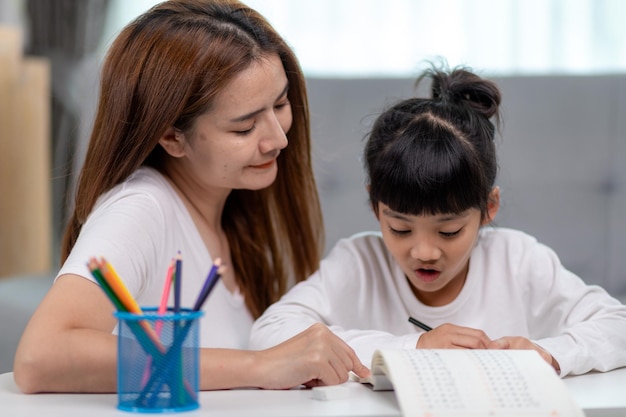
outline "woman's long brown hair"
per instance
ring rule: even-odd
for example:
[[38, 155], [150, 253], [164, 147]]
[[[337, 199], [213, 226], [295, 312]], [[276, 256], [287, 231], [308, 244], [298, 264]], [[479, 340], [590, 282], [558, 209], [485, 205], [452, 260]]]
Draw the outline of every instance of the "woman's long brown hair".
[[289, 144], [278, 159], [278, 175], [272, 186], [259, 191], [233, 190], [227, 200], [222, 218], [222, 224], [229, 241], [233, 265], [240, 289], [253, 316], [257, 317], [286, 291], [290, 283], [302, 280], [317, 269], [323, 249], [324, 233], [320, 204], [312, 168], [309, 113], [304, 75], [291, 49], [262, 16], [236, 0], [172, 0], [157, 5], [123, 29], [109, 49], [102, 69], [99, 102], [85, 161], [80, 174], [73, 213], [69, 220], [62, 244], [62, 262], [67, 258], [87, 217], [102, 194], [121, 182], [143, 164], [162, 170], [165, 153], [157, 141], [170, 126], [188, 132], [197, 117], [210, 109], [216, 95], [238, 74], [255, 61], [275, 52], [281, 58], [289, 83], [288, 97], [292, 106], [293, 122], [287, 135]]

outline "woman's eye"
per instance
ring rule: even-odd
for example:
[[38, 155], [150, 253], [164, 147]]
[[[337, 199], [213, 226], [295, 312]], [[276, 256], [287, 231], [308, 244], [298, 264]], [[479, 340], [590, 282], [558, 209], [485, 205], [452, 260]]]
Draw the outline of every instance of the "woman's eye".
[[235, 131], [233, 132], [239, 135], [246, 135], [251, 133], [255, 128], [256, 124], [253, 124], [250, 128], [245, 130]]
[[446, 232], [442, 231], [438, 233], [441, 233], [439, 234], [445, 237], [453, 237], [457, 235], [461, 232], [462, 228], [452, 232]]
[[290, 103], [287, 99], [286, 101], [278, 103], [275, 106], [276, 109], [281, 109], [289, 105]]

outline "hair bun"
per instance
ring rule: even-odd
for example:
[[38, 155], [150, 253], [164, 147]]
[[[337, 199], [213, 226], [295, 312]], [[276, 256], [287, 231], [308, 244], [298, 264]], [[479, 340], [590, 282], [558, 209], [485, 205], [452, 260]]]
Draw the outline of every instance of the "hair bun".
[[487, 118], [490, 118], [497, 114], [499, 106], [501, 102], [501, 94], [495, 83], [480, 77], [469, 70], [464, 68], [456, 68], [450, 72], [434, 69], [426, 73], [432, 80], [431, 90], [433, 99], [439, 100], [443, 102], [460, 105], [467, 105]]

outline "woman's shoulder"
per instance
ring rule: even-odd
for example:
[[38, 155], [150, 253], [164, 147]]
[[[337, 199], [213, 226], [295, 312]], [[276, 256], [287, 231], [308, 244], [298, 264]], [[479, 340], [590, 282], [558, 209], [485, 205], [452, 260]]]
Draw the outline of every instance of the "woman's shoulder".
[[141, 166], [122, 183], [119, 185], [120, 189], [137, 192], [152, 193], [171, 193], [173, 190], [171, 186], [166, 179], [160, 172], [153, 168], [145, 166]]
[[148, 167], [140, 167], [124, 181], [103, 194], [98, 200], [96, 204], [96, 208], [105, 206], [109, 206], [116, 203], [121, 203], [127, 205], [147, 204], [161, 206], [165, 206], [168, 202], [172, 200], [175, 193], [165, 178], [155, 169]]
[[125, 180], [100, 196], [89, 215], [87, 220], [91, 225], [102, 222], [107, 223], [125, 224], [133, 228], [143, 226], [148, 227], [155, 227], [167, 224], [171, 219], [180, 217], [186, 210], [182, 202], [167, 180], [157, 171], [151, 168], [141, 167]]

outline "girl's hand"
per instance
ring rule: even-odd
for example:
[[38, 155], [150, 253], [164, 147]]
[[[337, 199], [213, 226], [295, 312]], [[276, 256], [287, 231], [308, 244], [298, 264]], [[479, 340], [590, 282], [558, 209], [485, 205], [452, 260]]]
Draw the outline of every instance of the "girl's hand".
[[288, 389], [302, 384], [308, 387], [339, 384], [348, 381], [350, 370], [360, 377], [367, 377], [371, 375], [369, 369], [361, 363], [354, 351], [341, 339], [333, 333], [324, 325], [318, 323], [313, 325], [294, 337], [272, 348], [258, 352], [260, 369], [259, 376], [260, 380], [259, 387], [269, 389]]
[[548, 363], [559, 373], [560, 371], [560, 365], [551, 354], [539, 346], [530, 341], [529, 339], [522, 337], [507, 336], [492, 341], [488, 348], [491, 349], [514, 349], [533, 350], [537, 351], [544, 360]]
[[491, 341], [482, 330], [459, 326], [447, 323], [440, 326], [421, 335], [417, 343], [416, 348], [434, 349], [461, 348], [472, 349], [487, 349]]

